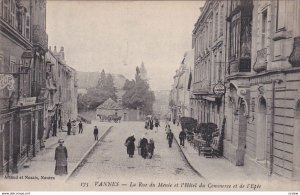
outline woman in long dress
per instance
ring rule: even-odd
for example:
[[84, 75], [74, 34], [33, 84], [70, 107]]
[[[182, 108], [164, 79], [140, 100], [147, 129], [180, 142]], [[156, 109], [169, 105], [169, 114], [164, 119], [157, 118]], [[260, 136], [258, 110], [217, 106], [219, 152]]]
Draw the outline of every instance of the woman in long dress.
[[135, 140], [134, 135], [133, 133], [132, 136], [128, 137], [125, 142], [127, 147], [127, 153], [131, 159], [132, 158], [133, 158], [134, 153], [135, 149], [135, 143], [134, 145]]
[[63, 145], [64, 141], [61, 139], [59, 139], [58, 144], [59, 142], [59, 146], [56, 147], [55, 154], [56, 165], [55, 168], [55, 175], [61, 175], [68, 174], [67, 165], [67, 160], [68, 156], [66, 147], [64, 146]]

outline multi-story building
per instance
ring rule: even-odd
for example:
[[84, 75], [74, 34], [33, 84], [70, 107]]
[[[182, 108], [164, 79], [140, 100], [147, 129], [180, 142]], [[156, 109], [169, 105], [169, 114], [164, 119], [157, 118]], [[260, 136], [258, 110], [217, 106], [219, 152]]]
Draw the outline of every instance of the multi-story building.
[[226, 40], [226, 29], [225, 14], [227, 5], [227, 1], [208, 0], [201, 9], [201, 14], [196, 23], [193, 32], [194, 65], [193, 86], [193, 94], [191, 98], [191, 107], [194, 108], [193, 113], [194, 118], [198, 120], [198, 123], [206, 123], [211, 122], [217, 124], [220, 128], [224, 117], [224, 97], [215, 95], [212, 91], [216, 85], [224, 85], [225, 68]]
[[0, 75], [1, 79], [0, 96], [0, 109], [1, 114], [0, 121], [0, 175], [5, 175], [11, 172], [18, 172], [18, 170], [26, 161], [36, 154], [43, 145], [44, 121], [46, 102], [42, 97], [45, 86], [45, 52], [47, 51], [48, 37], [46, 31], [46, 0], [39, 1], [27, 0], [4, 0], [0, 2], [0, 46]]
[[57, 76], [56, 88], [57, 88], [58, 103], [56, 103], [56, 109], [55, 114], [59, 129], [60, 128], [70, 120], [76, 120], [77, 118], [78, 113], [77, 108], [77, 75], [76, 70], [71, 67], [66, 63], [65, 58], [64, 47], [60, 47], [60, 51], [57, 51], [56, 46], [54, 46], [54, 50], [52, 51], [51, 52], [57, 60], [58, 61]]
[[176, 71], [176, 73], [173, 78], [174, 79], [174, 83], [170, 94], [171, 107], [172, 115], [172, 120], [174, 119], [178, 121], [181, 117], [187, 117], [191, 116], [190, 103], [190, 99], [189, 82], [191, 70], [192, 66], [193, 66], [194, 52], [193, 50], [188, 51], [190, 52], [186, 52], [182, 61], [179, 68]]
[[169, 99], [170, 91], [168, 90], [157, 90], [159, 91], [154, 91], [155, 96], [155, 100], [153, 104], [153, 111], [154, 115], [160, 118], [160, 119], [164, 119], [169, 117]]
[[228, 35], [228, 86], [229, 90], [226, 96], [226, 111], [227, 121], [224, 144], [224, 156], [237, 165], [244, 165], [246, 171], [257, 171], [261, 173], [278, 175], [296, 180], [300, 180], [300, 160], [299, 156], [300, 148], [299, 140], [300, 130], [299, 114], [300, 106], [299, 100], [300, 56], [299, 38], [300, 34], [300, 4], [298, 0], [284, 1], [277, 0], [255, 1], [234, 1], [229, 1], [227, 20], [229, 24]]
[[246, 146], [247, 118], [247, 114], [249, 99], [249, 91], [250, 87], [249, 76], [251, 73], [251, 37], [253, 0], [245, 1], [234, 1], [228, 1], [227, 12], [227, 17], [226, 19], [228, 28], [227, 51], [227, 77], [226, 108], [226, 125], [224, 145], [224, 156], [234, 163], [236, 165], [243, 165], [244, 161]]

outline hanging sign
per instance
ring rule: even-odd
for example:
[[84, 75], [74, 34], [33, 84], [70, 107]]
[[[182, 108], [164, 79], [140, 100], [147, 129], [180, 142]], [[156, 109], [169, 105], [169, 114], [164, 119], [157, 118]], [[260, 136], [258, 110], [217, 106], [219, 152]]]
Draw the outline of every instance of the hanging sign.
[[11, 91], [14, 90], [14, 85], [15, 81], [14, 80], [13, 75], [9, 74], [0, 74], [0, 90], [1, 90], [7, 87], [7, 89]]
[[213, 92], [216, 96], [220, 97], [224, 95], [226, 92], [226, 88], [224, 84], [220, 81], [213, 87]]

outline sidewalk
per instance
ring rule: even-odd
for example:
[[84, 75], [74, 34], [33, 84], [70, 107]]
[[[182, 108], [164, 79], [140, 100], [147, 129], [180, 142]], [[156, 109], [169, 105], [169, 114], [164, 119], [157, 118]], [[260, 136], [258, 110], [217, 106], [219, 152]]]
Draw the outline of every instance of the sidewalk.
[[45, 148], [40, 151], [37, 156], [33, 158], [27, 163], [30, 167], [20, 169], [18, 174], [14, 175], [27, 176], [38, 176], [55, 177], [55, 180], [61, 181], [65, 179], [67, 175], [63, 176], [58, 176], [54, 174], [55, 164], [54, 155], [55, 157], [55, 149], [58, 145], [58, 141], [60, 138], [64, 139], [64, 144], [68, 151], [68, 173], [71, 173], [76, 167], [77, 163], [81, 160], [82, 156], [86, 153], [95, 142], [93, 134], [94, 125], [98, 125], [99, 133], [98, 137], [100, 138], [112, 124], [110, 123], [101, 123], [93, 121], [92, 124], [88, 124], [84, 123], [83, 126], [83, 133], [78, 135], [78, 125], [76, 128], [76, 134], [67, 135], [67, 132], [63, 131], [57, 131], [57, 137], [51, 137], [45, 141]]
[[[239, 181], [240, 182], [248, 182], [255, 183], [259, 182], [264, 184], [264, 187], [268, 188], [272, 185], [274, 191], [274, 185], [284, 182], [290, 183], [291, 181], [287, 180], [284, 178], [280, 178], [275, 176], [273, 177], [268, 177], [267, 175], [259, 174], [254, 173], [250, 175], [245, 172], [242, 166], [236, 166], [223, 157], [215, 158], [217, 157], [211, 158], [207, 158], [203, 156], [204, 155], [199, 156], [198, 151], [194, 149], [189, 142], [185, 141], [185, 147], [180, 146], [183, 153], [186, 158], [191, 166], [199, 173], [209, 182], [215, 182], [230, 183]], [[181, 126], [176, 126], [171, 123], [171, 128], [174, 134], [176, 140], [179, 145], [179, 133], [181, 130]]]

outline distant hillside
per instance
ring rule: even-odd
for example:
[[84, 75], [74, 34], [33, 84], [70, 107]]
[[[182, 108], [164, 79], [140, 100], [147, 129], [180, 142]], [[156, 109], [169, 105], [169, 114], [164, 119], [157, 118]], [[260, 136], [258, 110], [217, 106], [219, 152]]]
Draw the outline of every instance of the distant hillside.
[[[95, 87], [97, 84], [100, 77], [100, 72], [83, 72], [77, 71], [78, 84], [78, 88], [88, 88]], [[112, 75], [114, 79], [114, 84], [117, 89], [118, 90], [122, 89], [127, 78], [122, 75], [118, 74], [112, 74]]]

